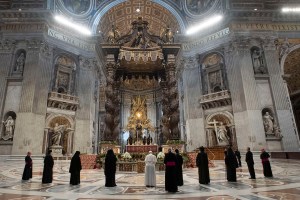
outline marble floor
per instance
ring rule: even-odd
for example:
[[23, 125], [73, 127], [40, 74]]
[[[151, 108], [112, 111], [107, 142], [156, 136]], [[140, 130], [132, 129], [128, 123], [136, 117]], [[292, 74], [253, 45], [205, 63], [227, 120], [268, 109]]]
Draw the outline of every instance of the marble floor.
[[114, 188], [108, 188], [104, 187], [104, 179], [103, 170], [96, 169], [92, 170], [82, 170], [81, 175], [81, 184], [78, 186], [70, 186], [68, 169], [69, 165], [69, 161], [55, 161], [54, 176], [54, 180], [52, 184], [41, 184], [41, 178], [43, 165], [41, 160], [33, 160], [33, 180], [25, 182], [21, 181], [21, 177], [24, 165], [24, 161], [18, 161], [0, 160], [0, 200], [9, 199], [13, 200], [26, 199], [38, 200], [42, 199], [53, 200], [76, 200], [117, 199], [159, 199], [216, 200], [272, 200], [293, 200], [300, 199], [300, 161], [292, 160], [277, 160], [273, 159], [271, 163], [273, 171], [274, 178], [268, 179], [263, 177], [261, 164], [258, 160], [255, 165], [257, 177], [256, 181], [249, 179], [248, 171], [245, 162], [242, 168], [237, 169], [238, 182], [234, 183], [228, 183], [225, 179], [224, 163], [220, 161], [215, 162], [216, 167], [210, 169], [211, 184], [207, 185], [199, 185], [198, 180], [197, 169], [184, 169], [184, 186], [179, 187], [179, 192], [175, 194], [171, 194], [164, 191], [164, 172], [157, 172], [157, 188], [147, 188], [143, 186], [144, 178], [144, 174], [117, 172], [116, 181], [118, 186]]

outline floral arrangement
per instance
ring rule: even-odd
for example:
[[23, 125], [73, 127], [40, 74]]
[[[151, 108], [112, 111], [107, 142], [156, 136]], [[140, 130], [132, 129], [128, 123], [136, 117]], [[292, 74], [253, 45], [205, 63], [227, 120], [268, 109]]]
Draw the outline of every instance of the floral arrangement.
[[165, 156], [166, 155], [162, 152], [159, 152], [157, 155], [157, 159], [159, 160], [163, 160]]
[[131, 159], [132, 158], [130, 154], [131, 153], [125, 152], [126, 153], [122, 154], [122, 158], [125, 159]]

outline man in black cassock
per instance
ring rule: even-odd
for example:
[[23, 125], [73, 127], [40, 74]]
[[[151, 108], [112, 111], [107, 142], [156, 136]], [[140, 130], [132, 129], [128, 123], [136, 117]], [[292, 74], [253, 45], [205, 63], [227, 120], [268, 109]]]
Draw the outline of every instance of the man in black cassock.
[[182, 186], [183, 184], [183, 175], [182, 171], [183, 159], [181, 155], [179, 154], [179, 150], [177, 149], [174, 151], [176, 152], [175, 156], [176, 154], [177, 164], [176, 162], [177, 178], [177, 186]]
[[263, 168], [263, 172], [265, 177], [271, 177], [269, 178], [273, 177], [271, 166], [269, 160], [270, 155], [263, 149], [260, 151], [262, 152], [260, 156], [260, 157], [262, 161]]
[[70, 174], [71, 172], [70, 183], [72, 185], [76, 185], [80, 184], [80, 172], [82, 168], [81, 163], [80, 156], [80, 152], [78, 151], [76, 151], [71, 160], [69, 171]]
[[236, 157], [238, 160], [238, 166], [241, 167], [242, 167], [241, 158], [240, 151], [239, 153], [238, 148], [235, 152]]
[[44, 159], [44, 166], [42, 179], [42, 183], [52, 183], [53, 177], [53, 169], [54, 161], [52, 155], [51, 156], [52, 150], [49, 150], [47, 154]]
[[177, 182], [176, 165], [177, 161], [176, 159], [176, 155], [173, 153], [172, 153], [171, 149], [169, 149], [167, 154], [166, 154], [164, 159], [165, 169], [165, 190], [169, 192], [176, 192], [178, 191]]
[[237, 160], [235, 155], [231, 147], [229, 147], [227, 151], [227, 156], [225, 158], [225, 162], [227, 169], [227, 180], [230, 182], [236, 182], [236, 169], [238, 166]]
[[22, 180], [28, 180], [32, 178], [32, 165], [31, 152], [28, 152], [26, 157], [25, 158], [25, 165], [23, 173]]
[[250, 150], [250, 146], [249, 148], [248, 146], [245, 160], [246, 162], [248, 167], [248, 171], [249, 171], [251, 177], [249, 178], [252, 179], [256, 179], [255, 175], [254, 164], [253, 155], [251, 151]]
[[196, 166], [198, 167], [199, 183], [202, 184], [209, 184], [210, 182], [209, 170], [208, 163], [209, 165], [207, 153], [204, 152], [204, 147], [202, 146], [198, 149], [200, 149], [200, 153], [198, 153], [196, 160]]
[[116, 165], [117, 159], [112, 149], [109, 149], [107, 152], [105, 159], [105, 165], [104, 172], [106, 180], [105, 183], [105, 187], [113, 187], [117, 186], [115, 182]]

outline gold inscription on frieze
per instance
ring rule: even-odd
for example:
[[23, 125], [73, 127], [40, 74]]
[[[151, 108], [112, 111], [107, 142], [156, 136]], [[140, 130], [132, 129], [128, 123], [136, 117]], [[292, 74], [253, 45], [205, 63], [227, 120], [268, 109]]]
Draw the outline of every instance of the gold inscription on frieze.
[[236, 22], [231, 24], [231, 30], [235, 31], [242, 30], [261, 31], [299, 31], [300, 29], [300, 24], [286, 24], [288, 23], [281, 24], [277, 23], [272, 24], [268, 23], [240, 23]]

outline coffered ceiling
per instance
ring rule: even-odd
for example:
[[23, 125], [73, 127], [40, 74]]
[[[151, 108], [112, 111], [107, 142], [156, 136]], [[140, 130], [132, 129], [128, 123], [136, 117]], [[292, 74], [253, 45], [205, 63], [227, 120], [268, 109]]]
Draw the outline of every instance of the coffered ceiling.
[[[115, 24], [122, 36], [128, 34], [131, 30], [132, 26], [131, 23], [136, 20], [140, 15], [145, 20], [149, 22], [149, 33], [159, 36], [169, 25], [173, 32], [179, 31], [180, 29], [179, 25], [175, 17], [168, 10], [157, 4], [149, 0], [129, 0], [120, 4], [119, 4], [108, 11], [102, 18], [99, 24], [98, 29], [100, 31], [106, 36], [108, 31], [111, 30], [112, 24]], [[139, 8], [140, 12], [135, 11]]]
[[300, 49], [297, 49], [295, 50], [289, 54], [285, 61], [284, 68], [284, 73], [287, 78], [286, 79], [290, 93], [292, 94], [297, 91], [300, 90]]

